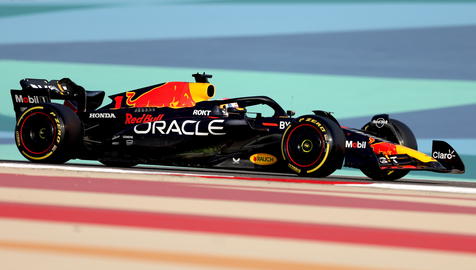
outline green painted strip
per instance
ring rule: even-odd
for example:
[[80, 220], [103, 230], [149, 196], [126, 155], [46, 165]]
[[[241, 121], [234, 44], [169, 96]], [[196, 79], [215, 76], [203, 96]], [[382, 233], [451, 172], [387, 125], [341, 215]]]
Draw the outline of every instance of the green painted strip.
[[[0, 131], [6, 131], [13, 132], [13, 131], [15, 127], [15, 120], [14, 116], [9, 116], [1, 115], [0, 113]], [[3, 110], [2, 111], [3, 113]]]
[[98, 7], [104, 5], [80, 4], [63, 5], [47, 4], [28, 4], [22, 3], [20, 4], [0, 4], [0, 18], [4, 17], [8, 17], [24, 15], [29, 15], [41, 13], [52, 12], [81, 9], [92, 8]]
[[8, 89], [19, 89], [19, 80], [23, 78], [34, 78], [57, 79], [68, 77], [89, 90], [104, 90], [109, 94], [138, 88], [166, 81], [193, 81], [191, 74], [205, 71], [214, 75], [212, 81], [217, 89], [217, 98], [228, 98], [240, 96], [266, 95], [275, 99], [286, 109], [295, 110], [298, 115], [305, 114], [317, 109], [335, 112], [337, 118], [357, 117], [380, 113], [394, 113], [472, 104], [476, 104], [476, 82], [472, 81], [380, 78], [344, 76], [298, 74], [288, 73], [222, 70], [216, 69], [153, 67], [65, 63], [14, 61], [0, 60], [0, 71], [3, 78], [0, 82], [0, 115], [14, 116]]
[[15, 144], [0, 144], [0, 160], [26, 160], [20, 153], [17, 148]]
[[372, 3], [452, 3], [471, 3], [476, 2], [476, 0], [419, 0], [188, 0], [181, 3], [206, 3], [239, 4], [289, 4], [296, 4], [303, 3], [310, 4], [314, 3], [319, 4], [356, 4], [363, 3], [361, 4]]

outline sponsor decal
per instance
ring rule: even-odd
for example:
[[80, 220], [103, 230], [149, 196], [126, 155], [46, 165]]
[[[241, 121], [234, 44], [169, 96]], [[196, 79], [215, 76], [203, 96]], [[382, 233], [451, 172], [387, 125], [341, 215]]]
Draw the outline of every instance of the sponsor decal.
[[18, 103], [32, 104], [45, 103], [49, 102], [48, 98], [45, 96], [35, 96], [15, 94], [14, 96], [15, 98], [15, 102]]
[[193, 115], [200, 116], [209, 116], [211, 112], [211, 110], [193, 110]]
[[375, 138], [371, 137], [369, 139], [369, 144], [373, 144], [375, 142]]
[[456, 157], [455, 152], [455, 151], [448, 150], [448, 153], [444, 153], [437, 151], [433, 152], [432, 155], [433, 158], [443, 160], [450, 160]]
[[90, 113], [89, 116], [90, 119], [115, 119], [116, 117], [114, 113]]
[[297, 173], [300, 173], [301, 171], [302, 170], [293, 165], [289, 163], [288, 162], [288, 167]]
[[385, 157], [383, 156], [378, 158], [379, 163], [383, 165], [389, 165], [391, 163], [397, 165], [398, 165], [398, 157], [396, 156], [387, 156]]
[[292, 122], [288, 121], [280, 121], [279, 124], [279, 129], [283, 129], [287, 128], [290, 124]]
[[255, 164], [259, 165], [263, 165], [267, 166], [268, 165], [272, 165], [276, 163], [277, 162], [277, 158], [274, 156], [270, 154], [262, 153], [258, 153], [251, 156], [250, 157], [250, 161]]
[[385, 157], [379, 157], [379, 159], [378, 159], [380, 164], [382, 164], [387, 165], [389, 162], [387, 158]]
[[346, 148], [361, 149], [362, 149], [366, 148], [367, 144], [367, 142], [365, 141], [355, 141], [355, 142], [351, 140], [349, 141], [346, 140], [345, 145]]
[[299, 122], [310, 122], [318, 126], [322, 132], [326, 132], [326, 130], [324, 126], [317, 120], [313, 118], [307, 117], [309, 118], [303, 118], [299, 119]]
[[20, 141], [20, 137], [18, 129], [15, 133], [16, 140], [18, 148], [20, 145], [21, 147]]
[[232, 160], [233, 164], [237, 165], [240, 164], [240, 158], [234, 158], [233, 156]]
[[160, 120], [160, 121], [149, 122], [134, 126], [134, 132], [137, 134], [160, 134], [165, 135], [172, 134], [190, 136], [197, 136], [220, 135], [224, 135], [227, 133], [220, 132], [224, 128], [222, 124], [225, 120], [220, 119], [216, 120], [213, 120], [208, 123], [194, 120], [185, 120], [179, 124], [177, 120], [167, 121]]
[[152, 122], [158, 121], [163, 119], [164, 114], [160, 114], [156, 116], [154, 116], [150, 114], [142, 114], [142, 115], [138, 117], [134, 117], [132, 114], [128, 113], [126, 113], [125, 118], [125, 124], [138, 124]]
[[[50, 114], [54, 119], [56, 126], [56, 130], [57, 134], [56, 139], [56, 144], [59, 144], [61, 141], [62, 132], [60, 120], [58, 118], [56, 113], [54, 112], [50, 112]], [[55, 145], [52, 150], [56, 149], [56, 145]]]
[[381, 128], [385, 125], [388, 124], [388, 121], [383, 118], [377, 118], [379, 119], [372, 120], [372, 124], [375, 124], [377, 128]]

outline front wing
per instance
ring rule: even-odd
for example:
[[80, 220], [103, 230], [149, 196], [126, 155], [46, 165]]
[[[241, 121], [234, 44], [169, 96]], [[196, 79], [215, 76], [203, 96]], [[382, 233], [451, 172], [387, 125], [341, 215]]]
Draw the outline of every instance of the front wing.
[[462, 174], [465, 170], [465, 166], [456, 151], [447, 143], [443, 141], [433, 141], [431, 156], [421, 152], [402, 145], [396, 144], [374, 136], [365, 133], [359, 130], [343, 128], [346, 136], [346, 157], [344, 166], [357, 168], [372, 167], [376, 165], [383, 170], [422, 170], [446, 173]]

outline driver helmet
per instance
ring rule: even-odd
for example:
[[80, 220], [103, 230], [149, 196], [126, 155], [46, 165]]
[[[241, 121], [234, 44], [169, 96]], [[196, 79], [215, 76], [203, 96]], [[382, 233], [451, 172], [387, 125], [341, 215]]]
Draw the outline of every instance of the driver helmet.
[[226, 112], [240, 112], [244, 111], [244, 108], [239, 107], [238, 103], [236, 102], [232, 102], [234, 103], [228, 103], [224, 105], [224, 110], [225, 108]]

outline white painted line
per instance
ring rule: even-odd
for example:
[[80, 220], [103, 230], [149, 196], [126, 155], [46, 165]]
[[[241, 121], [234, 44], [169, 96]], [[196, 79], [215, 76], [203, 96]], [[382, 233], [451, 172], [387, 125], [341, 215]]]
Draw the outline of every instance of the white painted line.
[[363, 187], [372, 187], [386, 189], [406, 190], [417, 191], [423, 191], [440, 192], [453, 193], [476, 194], [476, 188], [463, 187], [443, 186], [419, 185], [401, 184], [379, 183], [374, 183], [365, 185], [359, 184], [342, 184], [346, 186]]
[[[226, 175], [213, 175], [207, 174], [185, 173], [171, 172], [153, 171], [149, 170], [147, 171], [141, 170], [101, 167], [87, 167], [71, 165], [67, 166], [61, 165], [26, 163], [20, 163], [0, 162], [0, 168], [36, 169], [65, 171], [80, 172], [117, 173], [127, 175], [127, 174], [146, 175], [177, 176], [182, 176], [208, 178], [227, 179], [233, 180], [237, 177]], [[421, 191], [444, 192], [449, 193], [472, 194], [476, 194], [476, 188], [444, 186], [420, 185], [403, 184], [381, 183], [366, 183], [364, 184], [357, 183], [353, 184], [332, 184], [338, 186], [367, 187], [386, 189]], [[266, 181], [273, 181], [270, 179], [262, 179]]]
[[[109, 173], [132, 174], [157, 175], [180, 176], [210, 177], [214, 177], [215, 175], [196, 174], [188, 173], [167, 172], [149, 171], [138, 170], [130, 169], [110, 168], [106, 167], [97, 168], [91, 167], [71, 166], [57, 165], [44, 164], [22, 163], [0, 163], [0, 168], [18, 168], [41, 169], [51, 169], [65, 171], [75, 171], [90, 172]], [[220, 176], [219, 178], [226, 177], [228, 176]], [[230, 179], [234, 178], [233, 176], [229, 176]]]

